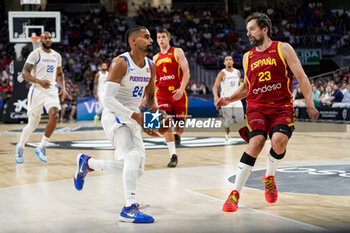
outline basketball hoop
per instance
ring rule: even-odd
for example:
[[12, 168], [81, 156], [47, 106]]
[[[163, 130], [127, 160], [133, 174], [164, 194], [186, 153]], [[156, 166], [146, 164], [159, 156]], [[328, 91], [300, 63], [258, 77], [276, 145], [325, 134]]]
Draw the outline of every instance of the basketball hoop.
[[32, 40], [33, 50], [34, 50], [40, 47], [40, 36], [33, 36], [29, 38]]

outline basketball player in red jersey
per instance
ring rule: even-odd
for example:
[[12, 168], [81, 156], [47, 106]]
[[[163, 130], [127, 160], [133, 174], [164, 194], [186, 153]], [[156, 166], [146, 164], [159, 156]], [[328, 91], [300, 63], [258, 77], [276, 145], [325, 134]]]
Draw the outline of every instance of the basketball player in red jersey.
[[243, 128], [239, 131], [242, 138], [249, 142], [248, 146], [241, 158], [238, 168], [233, 189], [223, 207], [223, 211], [232, 212], [237, 210], [240, 193], [250, 174], [256, 160], [263, 147], [268, 135], [271, 140], [271, 148], [268, 156], [267, 165], [267, 169], [263, 177], [263, 182], [265, 185], [265, 198], [267, 202], [272, 203], [277, 201], [278, 194], [275, 182], [274, 176], [280, 162], [285, 155], [287, 143], [293, 132], [295, 119], [294, 108], [292, 101], [293, 96], [291, 91], [292, 87], [292, 72], [298, 81], [306, 101], [308, 115], [313, 121], [318, 119], [319, 113], [315, 107], [312, 98], [312, 93], [309, 81], [298, 59], [294, 50], [289, 44], [271, 40], [271, 22], [267, 15], [260, 13], [255, 13], [248, 17], [246, 21], [247, 35], [251, 44], [255, 48], [244, 54], [243, 61], [245, 73], [244, 83], [234, 94], [229, 97], [220, 98], [216, 104], [217, 107], [224, 106], [231, 102], [247, 97], [247, 126]]
[[[175, 120], [185, 120], [186, 118], [188, 106], [188, 101], [185, 90], [187, 84], [190, 78], [190, 74], [187, 60], [182, 49], [173, 47], [170, 46], [170, 33], [165, 29], [160, 29], [157, 33], [157, 42], [161, 51], [154, 56], [153, 59], [156, 64], [156, 97], [158, 102], [159, 108], [174, 116]], [[175, 137], [177, 137], [177, 145], [180, 144], [180, 136], [183, 132], [183, 129], [177, 125], [175, 128], [176, 135], [171, 131], [164, 134], [165, 139], [170, 153], [171, 159], [167, 167], [176, 167], [178, 161], [176, 152], [175, 141]]]

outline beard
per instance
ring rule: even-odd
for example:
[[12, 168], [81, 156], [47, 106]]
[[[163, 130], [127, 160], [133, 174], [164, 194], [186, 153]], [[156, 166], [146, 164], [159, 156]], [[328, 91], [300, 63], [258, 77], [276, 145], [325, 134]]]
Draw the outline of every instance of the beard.
[[152, 45], [148, 45], [144, 51], [148, 53], [151, 53], [153, 49], [153, 46]]
[[42, 46], [46, 49], [50, 49], [51, 48], [51, 44], [47, 45], [43, 43], [42, 42]]
[[262, 45], [264, 41], [264, 37], [262, 35], [260, 39], [258, 39], [253, 37], [253, 39], [250, 43], [251, 45], [255, 47], [258, 46]]

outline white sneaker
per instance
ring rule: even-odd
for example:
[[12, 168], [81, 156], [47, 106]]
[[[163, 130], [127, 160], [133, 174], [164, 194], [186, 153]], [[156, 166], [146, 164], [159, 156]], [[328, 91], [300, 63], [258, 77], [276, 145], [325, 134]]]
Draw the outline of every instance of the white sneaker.
[[40, 148], [38, 145], [37, 148], [36, 147], [35, 152], [39, 159], [40, 160], [43, 162], [47, 162], [46, 152], [46, 148], [44, 147], [45, 148]]
[[24, 153], [24, 148], [18, 146], [20, 145], [16, 144], [15, 149], [15, 158], [16, 162], [20, 164], [24, 162], [23, 151]]
[[230, 137], [226, 138], [225, 136], [225, 144], [232, 144], [232, 138]]

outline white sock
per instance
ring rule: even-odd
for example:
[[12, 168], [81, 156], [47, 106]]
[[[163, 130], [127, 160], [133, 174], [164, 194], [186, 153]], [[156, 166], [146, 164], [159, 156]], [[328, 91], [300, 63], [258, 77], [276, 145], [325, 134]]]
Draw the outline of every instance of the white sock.
[[282, 159], [277, 159], [273, 157], [272, 156], [270, 152], [269, 152], [267, 160], [267, 169], [265, 175], [265, 177], [274, 176], [277, 170]]
[[41, 142], [39, 146], [41, 148], [47, 147], [46, 146], [48, 142], [49, 138], [44, 135], [43, 136]]
[[128, 155], [124, 156], [124, 160], [123, 179], [124, 193], [126, 202], [126, 206], [130, 206], [135, 203], [137, 202], [136, 199], [136, 184], [138, 171], [141, 159], [140, 155], [137, 151], [133, 151], [128, 154]]
[[235, 190], [239, 192], [240, 193], [248, 178], [250, 174], [253, 167], [247, 164], [240, 162], [238, 165], [238, 169], [237, 169], [235, 181], [233, 190]]
[[91, 169], [97, 170], [104, 171], [117, 174], [119, 175], [123, 174], [123, 171], [124, 163], [118, 161], [104, 160], [99, 160], [91, 158], [88, 160], [88, 164]]
[[225, 137], [226, 139], [230, 138], [230, 134], [226, 134]]
[[173, 142], [167, 142], [168, 150], [169, 148], [170, 158], [173, 154], [177, 154], [176, 153], [175, 141], [171, 141]]

